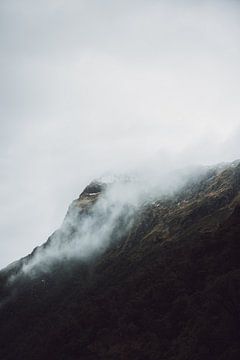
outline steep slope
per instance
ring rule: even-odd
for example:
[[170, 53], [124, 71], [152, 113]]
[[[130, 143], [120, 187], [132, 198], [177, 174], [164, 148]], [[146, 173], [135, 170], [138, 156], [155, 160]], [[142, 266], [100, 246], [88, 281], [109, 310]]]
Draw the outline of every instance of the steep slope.
[[[91, 211], [98, 202], [105, 190], [105, 184], [91, 183], [71, 206], [65, 220], [65, 226], [50, 237], [46, 243], [27, 257], [11, 265], [0, 273], [1, 294], [0, 317], [0, 358], [5, 360], [26, 359], [62, 359], [66, 360], [89, 359], [161, 359], [170, 360], [207, 359], [234, 360], [240, 357], [240, 163], [236, 162], [228, 165], [211, 169], [202, 177], [186, 184], [181, 191], [163, 199], [145, 203], [135, 212], [130, 227], [121, 211], [117, 213], [116, 224], [106, 245], [92, 257], [56, 256], [51, 251], [51, 265], [47, 271], [34, 260], [50, 256], [48, 249], [56, 249], [55, 242], [62, 244], [56, 248], [61, 252], [67, 242], [75, 241], [75, 235], [79, 234], [76, 225], [84, 218], [92, 215]], [[100, 220], [104, 223], [109, 215], [107, 211]], [[100, 224], [90, 224], [101, 229]], [[74, 223], [68, 221], [74, 215]], [[36, 265], [38, 270], [32, 272]]]

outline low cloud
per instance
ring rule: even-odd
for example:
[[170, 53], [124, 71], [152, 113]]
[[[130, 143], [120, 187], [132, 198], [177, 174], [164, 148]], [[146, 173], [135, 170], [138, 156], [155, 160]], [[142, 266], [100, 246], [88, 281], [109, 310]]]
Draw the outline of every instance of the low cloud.
[[103, 188], [102, 192], [91, 192], [91, 186], [94, 190], [95, 185], [91, 185], [82, 193], [80, 197], [71, 204], [61, 227], [48, 239], [47, 243], [42, 246], [35, 249], [31, 256], [23, 259], [20, 267], [9, 280], [11, 284], [20, 277], [25, 276], [35, 277], [49, 272], [55, 264], [64, 261], [69, 261], [78, 260], [86, 262], [105, 251], [112, 243], [116, 243], [128, 233], [144, 207], [154, 203], [164, 198], [174, 196], [184, 186], [189, 182], [199, 181], [208, 170], [208, 167], [188, 167], [184, 169], [178, 169], [175, 163], [175, 169], [171, 163], [169, 167], [162, 168], [160, 172], [153, 168], [146, 173], [143, 173], [141, 167], [134, 173], [102, 178], [100, 183]]

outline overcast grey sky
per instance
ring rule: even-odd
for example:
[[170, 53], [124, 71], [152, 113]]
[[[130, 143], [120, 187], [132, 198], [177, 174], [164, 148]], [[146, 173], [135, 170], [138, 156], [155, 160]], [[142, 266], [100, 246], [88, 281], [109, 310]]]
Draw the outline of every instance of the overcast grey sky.
[[110, 170], [114, 171], [128, 169], [149, 162], [160, 169], [169, 158], [178, 159], [177, 163], [212, 163], [240, 158], [240, 89], [240, 1], [150, 0], [82, 0], [0, 0], [0, 69], [1, 73], [0, 94], [0, 172], [1, 176], [0, 199], [0, 263], [1, 267], [31, 251], [33, 247], [43, 242], [61, 223], [69, 204], [92, 178]]

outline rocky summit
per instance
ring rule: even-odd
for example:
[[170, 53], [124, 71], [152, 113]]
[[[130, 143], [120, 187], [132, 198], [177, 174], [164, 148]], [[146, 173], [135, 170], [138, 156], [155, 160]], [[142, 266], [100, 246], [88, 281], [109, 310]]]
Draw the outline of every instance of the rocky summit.
[[7, 360], [101, 360], [149, 360], [240, 360], [240, 161], [230, 163], [208, 168], [203, 174], [190, 179], [179, 189], [166, 196], [155, 196], [137, 206], [135, 202], [124, 202], [125, 193], [114, 195], [110, 203], [108, 192], [109, 185], [99, 181], [92, 182], [71, 205], [61, 227], [41, 246], [33, 250], [30, 255], [11, 264], [0, 272], [0, 360]]

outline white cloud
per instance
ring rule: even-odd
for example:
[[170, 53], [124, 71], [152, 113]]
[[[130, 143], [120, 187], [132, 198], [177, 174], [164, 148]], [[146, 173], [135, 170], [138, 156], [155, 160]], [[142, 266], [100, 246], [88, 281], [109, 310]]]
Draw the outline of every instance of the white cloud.
[[0, 264], [4, 265], [29, 251], [44, 240], [60, 224], [69, 203], [93, 177], [112, 169], [116, 171], [152, 161], [159, 167], [164, 157], [180, 158], [182, 163], [200, 162], [211, 163], [240, 157], [239, 134], [240, 121], [239, 90], [240, 74], [239, 70], [240, 52], [239, 3], [234, 1], [116, 1], [42, 1], [38, 3], [32, 0], [16, 1], [1, 1], [1, 68], [3, 81], [0, 87], [1, 102], [0, 161], [1, 184], [0, 195], [2, 216], [0, 223], [2, 238], [0, 245], [1, 253]]

